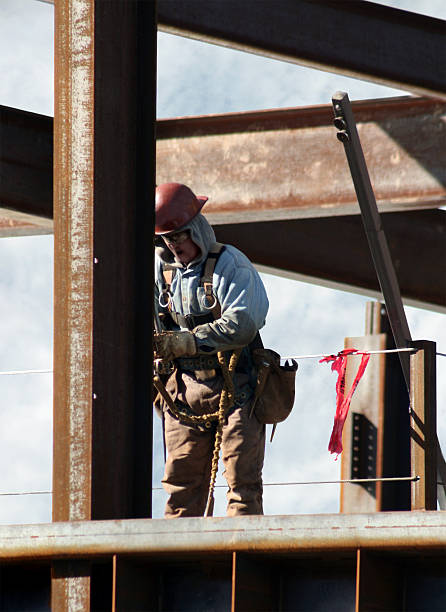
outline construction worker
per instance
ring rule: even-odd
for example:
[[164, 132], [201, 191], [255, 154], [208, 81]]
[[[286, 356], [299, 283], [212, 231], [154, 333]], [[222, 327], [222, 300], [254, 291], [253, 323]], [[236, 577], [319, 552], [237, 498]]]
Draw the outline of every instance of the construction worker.
[[251, 356], [251, 347], [259, 340], [258, 331], [264, 324], [268, 308], [268, 299], [260, 276], [245, 255], [233, 246], [217, 244], [212, 228], [200, 211], [208, 198], [198, 197], [185, 185], [177, 183], [165, 183], [156, 188], [155, 291], [156, 332], [154, 338], [155, 359], [170, 367], [161, 385], [154, 405], [162, 412], [165, 442], [167, 453], [163, 485], [169, 496], [165, 510], [165, 517], [203, 516], [212, 513], [209, 503], [209, 487], [212, 470], [214, 479], [220, 446], [227, 485], [227, 516], [262, 514], [262, 472], [265, 443], [265, 428], [249, 410], [256, 383], [256, 375]]

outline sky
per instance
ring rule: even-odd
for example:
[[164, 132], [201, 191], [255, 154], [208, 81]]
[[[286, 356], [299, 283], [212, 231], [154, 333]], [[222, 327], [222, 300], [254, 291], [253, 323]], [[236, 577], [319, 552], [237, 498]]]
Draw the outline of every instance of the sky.
[[[158, 45], [158, 114], [160, 118], [331, 103], [333, 93], [342, 89], [353, 100], [395, 96], [407, 93], [341, 76], [297, 66], [161, 33]], [[7, 493], [43, 492], [51, 490], [52, 462], [52, 374], [0, 375], [0, 524], [51, 521], [51, 496], [47, 494], [31, 495], [3, 495]], [[0, 372], [52, 368], [52, 342], [53, 236], [0, 238]], [[366, 303], [374, 298], [262, 273], [270, 301], [270, 311], [262, 334], [265, 345], [283, 355], [330, 354], [344, 348], [344, 337], [364, 335]], [[273, 443], [267, 443], [264, 474], [265, 483], [337, 480], [341, 464], [327, 450], [335, 408], [335, 376], [328, 365], [319, 364], [317, 360], [301, 360], [297, 374], [295, 408], [285, 424], [279, 425]], [[0, 0], [0, 104], [53, 116], [53, 6], [36, 0]], [[339, 512], [339, 485], [265, 486], [264, 503], [266, 514], [290, 514]], [[446, 328], [443, 315], [407, 306], [406, 313], [413, 338], [437, 341], [437, 351], [446, 353]], [[163, 470], [160, 425], [155, 418], [154, 449], [154, 517], [162, 516], [165, 496], [158, 488]], [[446, 450], [446, 358], [438, 356], [438, 422], [440, 443]], [[442, 0], [394, 0], [385, 4], [446, 19], [446, 3]], [[225, 514], [224, 487], [216, 490], [215, 516]], [[224, 484], [220, 467], [218, 484]]]

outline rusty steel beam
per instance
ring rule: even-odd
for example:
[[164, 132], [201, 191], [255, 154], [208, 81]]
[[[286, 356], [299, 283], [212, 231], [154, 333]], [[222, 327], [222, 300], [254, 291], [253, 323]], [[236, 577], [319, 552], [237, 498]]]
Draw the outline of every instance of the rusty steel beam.
[[[436, 343], [431, 341], [419, 341], [410, 344], [419, 349], [416, 353], [410, 356], [410, 440], [411, 470], [413, 475], [420, 475], [420, 480], [411, 484], [411, 510], [437, 510], [437, 446], [436, 411]], [[439, 495], [445, 494], [440, 491]]]
[[401, 610], [404, 606], [404, 591], [399, 580], [400, 574], [400, 567], [399, 560], [381, 556], [377, 557], [372, 551], [371, 555], [368, 550], [358, 549], [357, 553], [356, 578], [356, 605], [355, 612], [365, 612], [369, 610]]
[[[404, 309], [397, 277], [378, 209], [375, 196], [363, 152], [350, 102], [346, 92], [337, 92], [332, 98], [334, 110], [336, 116], [335, 123], [339, 131], [337, 135], [343, 143], [360, 208], [365, 233], [385, 303], [396, 347], [401, 348], [406, 348], [411, 337]], [[407, 354], [401, 353], [399, 355], [407, 387], [409, 388], [409, 359]]]
[[[218, 241], [231, 243], [243, 250], [252, 261], [261, 266], [286, 275], [294, 275], [306, 279], [339, 286], [351, 290], [363, 290], [370, 294], [381, 295], [378, 282], [360, 217], [356, 215], [322, 219], [306, 219], [271, 222], [234, 224], [215, 227]], [[444, 210], [403, 212], [382, 214], [382, 221], [388, 240], [403, 298], [408, 303], [421, 304], [439, 311], [446, 312], [446, 227]]]
[[444, 553], [446, 542], [446, 516], [444, 512], [430, 511], [269, 516], [249, 516], [213, 518], [185, 518], [180, 521], [167, 521], [163, 519], [67, 522], [32, 525], [0, 525], [0, 561], [5, 562], [30, 559], [90, 559], [114, 555], [173, 555], [203, 553], [261, 552], [282, 554], [315, 551], [351, 551], [361, 548], [384, 550], [426, 551]]
[[[335, 135], [332, 107], [325, 106], [253, 112], [159, 121], [157, 125], [157, 183], [176, 180], [190, 184], [195, 191], [211, 196], [204, 212], [213, 224], [355, 214], [360, 212], [348, 166]], [[446, 138], [446, 103], [410, 97], [404, 97], [352, 103], [378, 204], [381, 211], [391, 211], [438, 207], [446, 203], [446, 151], [443, 145]]]
[[[86, 520], [91, 518], [92, 452], [92, 348], [91, 344], [92, 324], [92, 264], [93, 254], [91, 240], [93, 201], [93, 150], [94, 118], [91, 105], [94, 93], [93, 74], [94, 51], [93, 42], [94, 13], [92, 5], [64, 0], [57, 3], [55, 9], [55, 111], [54, 134], [54, 332], [53, 419], [53, 486], [52, 515], [54, 521], [71, 520]], [[56, 560], [51, 567], [51, 608], [63, 611], [77, 606], [90, 610], [91, 572], [89, 563], [72, 561], [60, 562]]]
[[16, 237], [21, 236], [30, 236], [46, 234], [53, 234], [53, 220], [17, 212], [0, 208], [0, 238]]
[[[154, 174], [155, 18], [152, 3], [133, 2], [130, 9], [124, 0], [105, 3], [85, 0], [66, 0], [56, 4], [55, 226], [55, 444], [54, 519], [59, 520], [147, 516], [149, 512], [149, 493], [144, 486], [150, 484], [148, 418], [150, 402], [151, 268], [152, 250]], [[126, 52], [109, 44], [117, 33], [129, 46]], [[115, 88], [115, 79], [122, 79], [125, 87]], [[152, 28], [152, 35], [142, 34], [144, 28]]]
[[[372, 356], [362, 379], [353, 397], [343, 434], [343, 452], [341, 458], [341, 479], [410, 476], [409, 435], [408, 395], [397, 354], [385, 355]], [[340, 512], [410, 510], [410, 483], [406, 481], [393, 482], [362, 483], [353, 487], [342, 484], [340, 488]], [[379, 302], [368, 302], [366, 313], [366, 336], [345, 339], [345, 348], [354, 347], [360, 350], [391, 349], [395, 347], [384, 305]], [[347, 361], [346, 378], [346, 389], [351, 387], [359, 365], [360, 358], [352, 357]]]
[[269, 1], [247, 0], [215, 0], [211, 3], [207, 0], [158, 0], [158, 14], [159, 28], [164, 31], [310, 67], [376, 82], [399, 89], [429, 96], [446, 98], [446, 83], [444, 77], [444, 51], [446, 43], [445, 21], [369, 2], [334, 2], [330, 0], [273, 0]]
[[[207, 0], [158, 0], [158, 27], [162, 31], [272, 58], [299, 64], [312, 68], [341, 74], [374, 82], [422, 95], [446, 99], [446, 86], [443, 76], [443, 63], [446, 34], [445, 21], [371, 2], [334, 2], [330, 0], [242, 0], [215, 0], [211, 3]], [[51, 3], [55, 0], [44, 0]]]
[[53, 118], [0, 105], [0, 207], [15, 210], [22, 213], [52, 219], [53, 176], [52, 172], [53, 160]]
[[53, 154], [53, 119], [49, 117], [6, 107], [0, 106], [0, 237], [43, 234], [52, 232]]
[[[382, 478], [384, 475], [381, 468], [383, 452], [381, 441], [384, 407], [385, 355], [373, 355], [353, 397], [351, 406], [345, 424], [342, 438], [343, 450], [341, 457], [341, 479], [353, 479]], [[381, 510], [379, 490], [382, 483], [369, 483], [352, 485], [340, 484], [340, 511], [344, 513], [355, 512], [372, 512]], [[347, 337], [344, 341], [345, 348], [353, 347], [361, 351], [380, 350], [386, 349], [386, 334], [374, 334], [361, 337]], [[347, 364], [345, 382], [346, 389], [350, 390], [362, 357], [349, 357]], [[389, 476], [410, 476], [409, 472], [402, 474], [389, 474]]]
[[[212, 223], [227, 223], [268, 219], [318, 217], [360, 213], [346, 161], [336, 141], [332, 125], [333, 113], [330, 105], [163, 120], [157, 121], [157, 182], [179, 179], [212, 196], [205, 209]], [[404, 210], [437, 207], [446, 204], [446, 152], [443, 143], [446, 137], [446, 103], [421, 98], [403, 97], [352, 103], [380, 211]], [[6, 179], [0, 183], [0, 206], [50, 219], [52, 215], [51, 188], [51, 165], [52, 127], [50, 118], [3, 107], [0, 116], [4, 146], [0, 155], [0, 172]], [[20, 182], [7, 179], [9, 171], [13, 178], [23, 176]], [[42, 188], [46, 175], [46, 188]]]
[[[154, 4], [143, 1], [60, 0], [55, 7], [54, 231], [55, 250], [53, 521], [149, 517], [151, 512], [151, 321], [153, 294], [153, 202], [155, 167], [156, 18]], [[89, 610], [90, 570], [54, 565], [52, 597], [55, 607], [61, 602]], [[112, 44], [119, 37], [120, 45]]]
[[[378, 290], [359, 219], [352, 216], [339, 216], [347, 213], [360, 214], [347, 164], [332, 127], [333, 110], [329, 105], [316, 107], [157, 121], [158, 150], [157, 169], [158, 181], [179, 180], [210, 196], [205, 212], [222, 237], [247, 249], [262, 265], [358, 289]], [[368, 102], [352, 102], [379, 208], [383, 211], [441, 206], [446, 200], [446, 150], [443, 144], [446, 134], [446, 104], [438, 101], [408, 97]], [[446, 288], [439, 280], [445, 277], [444, 220], [441, 210], [386, 216], [386, 231], [404, 298], [444, 308]], [[252, 244], [255, 234], [265, 232], [262, 243]], [[277, 247], [273, 252], [268, 247], [271, 239]], [[52, 216], [50, 204], [45, 215]], [[290, 219], [288, 223], [277, 220]]]

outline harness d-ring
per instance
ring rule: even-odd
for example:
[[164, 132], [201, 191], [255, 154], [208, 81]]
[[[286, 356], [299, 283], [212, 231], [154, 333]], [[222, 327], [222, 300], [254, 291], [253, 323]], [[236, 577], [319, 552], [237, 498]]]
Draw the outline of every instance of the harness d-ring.
[[[158, 299], [159, 305], [163, 308], [164, 308], [168, 307], [171, 303], [171, 297], [169, 293], [168, 292], [164, 292], [162, 293], [161, 293]], [[162, 298], [166, 295], [167, 297], [167, 302], [165, 303], [162, 302]]]
[[207, 306], [208, 295], [203, 296], [202, 302], [202, 306], [206, 309], [211, 310], [215, 307], [217, 303], [217, 298], [214, 296], [216, 295], [211, 294], [214, 300], [213, 304], [209, 306], [208, 304]]

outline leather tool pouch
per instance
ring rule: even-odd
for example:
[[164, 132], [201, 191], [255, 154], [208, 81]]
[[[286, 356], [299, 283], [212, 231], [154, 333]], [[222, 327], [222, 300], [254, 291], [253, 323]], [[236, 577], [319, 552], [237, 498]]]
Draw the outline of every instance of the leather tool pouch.
[[295, 395], [295, 378], [298, 365], [296, 361], [287, 362], [284, 366], [280, 366], [280, 355], [272, 349], [253, 349], [252, 355], [257, 372], [257, 384], [250, 414], [254, 413], [260, 423], [269, 424], [275, 424], [284, 421], [289, 415], [293, 407]]

